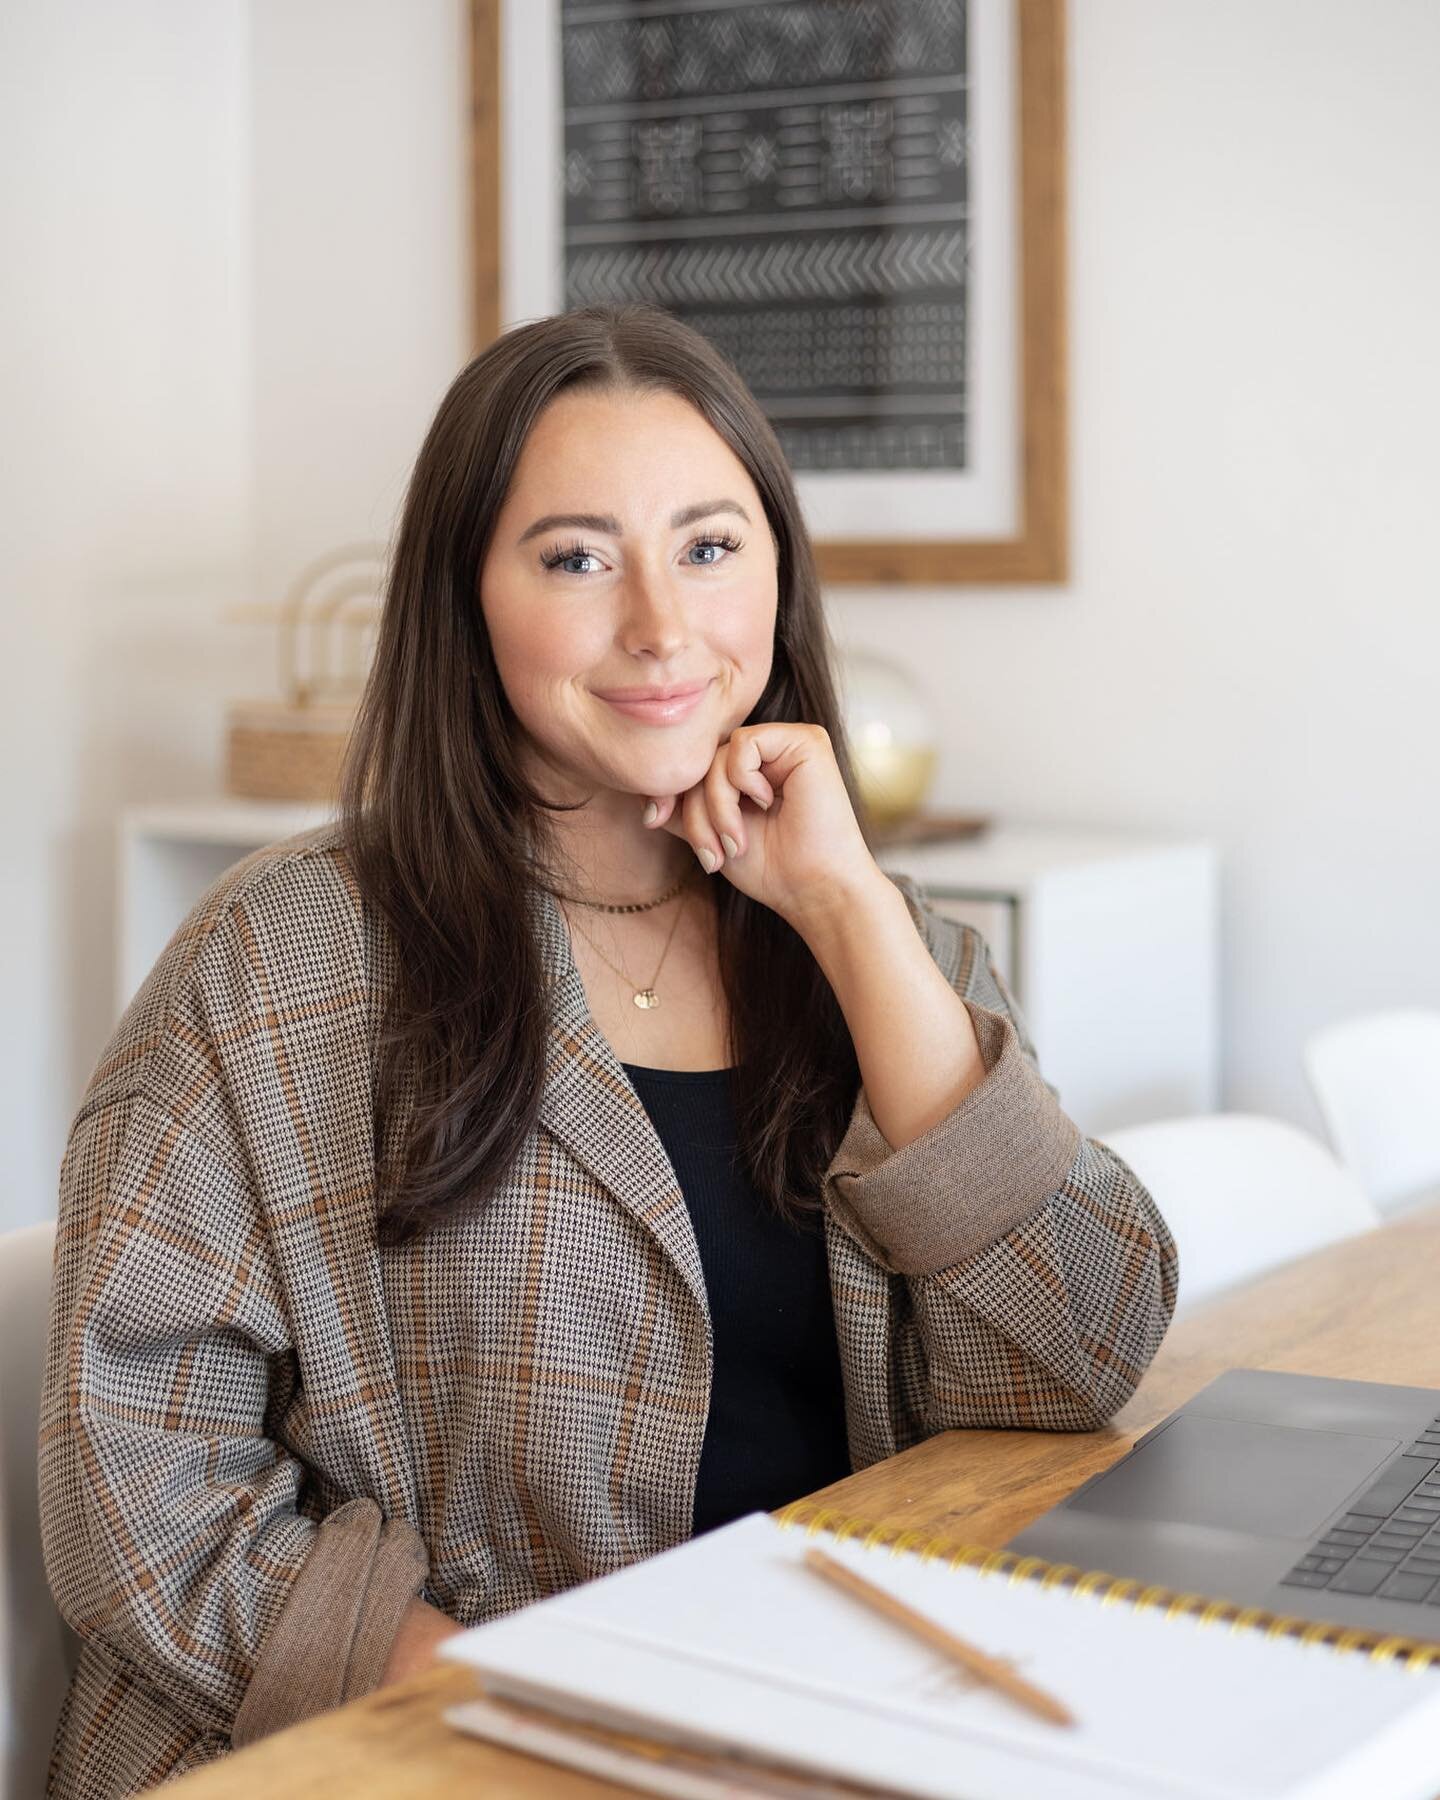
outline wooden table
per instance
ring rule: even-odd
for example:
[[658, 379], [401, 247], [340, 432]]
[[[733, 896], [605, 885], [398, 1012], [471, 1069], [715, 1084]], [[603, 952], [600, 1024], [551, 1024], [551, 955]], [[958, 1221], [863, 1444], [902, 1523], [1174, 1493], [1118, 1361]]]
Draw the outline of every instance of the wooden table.
[[[1296, 1262], [1199, 1310], [1175, 1325], [1137, 1393], [1108, 1428], [1088, 1434], [980, 1431], [946, 1433], [831, 1487], [814, 1498], [849, 1515], [998, 1547], [1085, 1480], [1112, 1464], [1142, 1434], [1226, 1368], [1245, 1366], [1440, 1388], [1440, 1333], [1433, 1324], [1440, 1256], [1440, 1205]], [[576, 1800], [614, 1795], [616, 1788], [470, 1739], [444, 1725], [440, 1711], [473, 1691], [469, 1672], [447, 1665], [270, 1737], [180, 1780], [187, 1800], [248, 1800], [262, 1790], [270, 1800], [417, 1800], [462, 1791], [484, 1793], [487, 1800]]]

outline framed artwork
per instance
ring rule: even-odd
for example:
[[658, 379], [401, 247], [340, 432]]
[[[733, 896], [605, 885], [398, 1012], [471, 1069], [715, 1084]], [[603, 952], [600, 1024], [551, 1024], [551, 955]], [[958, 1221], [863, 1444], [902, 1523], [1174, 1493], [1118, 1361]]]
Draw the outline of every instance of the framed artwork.
[[774, 426], [794, 471], [824, 581], [878, 584], [1057, 582], [1067, 577], [1064, 0], [471, 0], [475, 327], [478, 348], [518, 321], [597, 301], [641, 300], [666, 307], [709, 336], [739, 367]]

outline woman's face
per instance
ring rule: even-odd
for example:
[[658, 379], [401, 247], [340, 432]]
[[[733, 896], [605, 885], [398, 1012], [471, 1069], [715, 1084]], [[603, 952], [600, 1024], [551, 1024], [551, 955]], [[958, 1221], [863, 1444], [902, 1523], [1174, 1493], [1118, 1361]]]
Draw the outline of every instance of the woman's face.
[[524, 732], [527, 750], [553, 777], [543, 788], [552, 799], [577, 797], [599, 787], [637, 795], [681, 794], [704, 778], [718, 745], [749, 715], [770, 677], [777, 603], [777, 554], [760, 498], [742, 462], [689, 403], [670, 393], [561, 393], [540, 415], [525, 444], [481, 571], [480, 601], [503, 687]]

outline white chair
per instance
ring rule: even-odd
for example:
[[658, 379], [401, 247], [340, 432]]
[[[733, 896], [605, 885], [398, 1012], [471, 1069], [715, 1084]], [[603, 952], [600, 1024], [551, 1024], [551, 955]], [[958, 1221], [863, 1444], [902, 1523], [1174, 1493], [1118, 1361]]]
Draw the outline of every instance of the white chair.
[[1288, 1123], [1246, 1114], [1218, 1114], [1164, 1121], [1116, 1131], [1103, 1139], [1148, 1188], [1177, 1242], [1180, 1266], [1179, 1312], [1282, 1263], [1379, 1224], [1379, 1215], [1354, 1179], [1318, 1140]]
[[39, 1407], [55, 1227], [48, 1223], [0, 1236], [0, 1795], [6, 1800], [25, 1800], [43, 1794], [54, 1729], [75, 1658], [76, 1640], [63, 1622], [47, 1586], [42, 1561], [38, 1508], [37, 1459]]
[[1304, 1046], [1303, 1063], [1333, 1148], [1382, 1213], [1392, 1213], [1420, 1199], [1440, 1197], [1440, 1010], [1397, 1009], [1356, 1017], [1330, 1026], [1313, 1035]]

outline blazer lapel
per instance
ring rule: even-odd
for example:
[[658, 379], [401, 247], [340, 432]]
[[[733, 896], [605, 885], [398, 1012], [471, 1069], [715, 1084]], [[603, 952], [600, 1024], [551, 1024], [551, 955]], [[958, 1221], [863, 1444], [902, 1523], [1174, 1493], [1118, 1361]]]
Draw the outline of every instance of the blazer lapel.
[[611, 1046], [591, 1016], [565, 921], [553, 896], [542, 891], [533, 896], [534, 915], [548, 984], [550, 1010], [549, 1045], [539, 1121], [652, 1237], [676, 1266], [707, 1318], [708, 1302], [695, 1235], [674, 1169], [646, 1111]]

